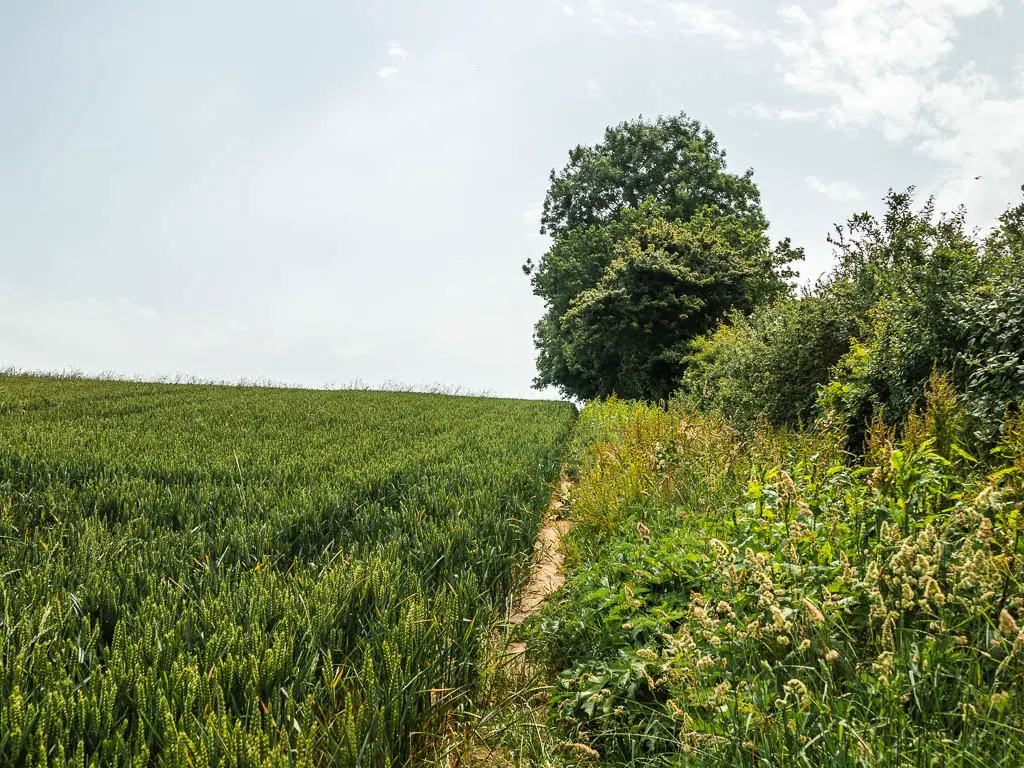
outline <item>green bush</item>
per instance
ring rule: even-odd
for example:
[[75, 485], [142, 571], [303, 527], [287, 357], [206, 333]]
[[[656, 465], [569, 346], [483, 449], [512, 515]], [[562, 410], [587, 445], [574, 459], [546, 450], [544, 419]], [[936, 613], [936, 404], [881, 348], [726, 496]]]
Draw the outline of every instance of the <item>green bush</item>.
[[829, 413], [845, 422], [853, 446], [861, 445], [869, 421], [880, 408], [889, 424], [899, 424], [922, 402], [925, 386], [934, 369], [947, 373], [959, 395], [974, 437], [990, 446], [997, 438], [1000, 425], [1024, 395], [1024, 204], [1007, 211], [991, 234], [983, 239], [968, 227], [963, 210], [938, 216], [931, 201], [915, 211], [912, 190], [887, 196], [885, 213], [880, 219], [866, 214], [855, 216], [832, 237], [838, 264], [829, 276], [799, 296], [783, 298], [746, 316], [734, 312], [723, 326], [692, 343], [679, 396], [692, 406], [727, 413], [737, 426], [749, 428], [762, 418], [775, 425], [807, 424]]
[[735, 424], [750, 427], [761, 417], [774, 424], [809, 424], [816, 418], [819, 387], [828, 380], [833, 367], [850, 348], [850, 340], [859, 333], [867, 301], [846, 281], [821, 283], [814, 291], [806, 291], [798, 297], [786, 297], [757, 309], [749, 317], [736, 312], [713, 333], [697, 340], [692, 346], [680, 394], [695, 406], [729, 414]]
[[1024, 393], [1024, 312], [1021, 308], [1022, 278], [1019, 222], [1024, 206], [1009, 210], [989, 237], [983, 240], [966, 225], [964, 210], [937, 217], [930, 200], [918, 213], [911, 208], [912, 195], [890, 193], [882, 222], [864, 216], [852, 221], [848, 236], [837, 242], [844, 261], [869, 280], [876, 297], [860, 340], [836, 367], [834, 380], [823, 392], [822, 407], [845, 417], [854, 442], [861, 441], [870, 415], [881, 408], [889, 423], [898, 424], [922, 401], [926, 384], [934, 369], [948, 373], [970, 418], [974, 437], [989, 445], [997, 438], [1001, 424]]

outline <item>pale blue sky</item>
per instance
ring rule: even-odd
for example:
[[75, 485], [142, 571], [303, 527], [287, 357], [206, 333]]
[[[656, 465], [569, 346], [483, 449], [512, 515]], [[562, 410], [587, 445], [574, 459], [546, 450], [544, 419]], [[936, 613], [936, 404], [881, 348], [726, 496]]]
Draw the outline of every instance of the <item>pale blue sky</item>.
[[519, 267], [547, 247], [535, 230], [549, 170], [564, 163], [569, 147], [598, 140], [605, 126], [629, 118], [685, 111], [715, 131], [736, 172], [753, 166], [776, 238], [788, 235], [808, 251], [805, 279], [828, 269], [827, 231], [857, 210], [876, 210], [886, 189], [914, 184], [944, 205], [968, 204], [974, 222], [984, 226], [1018, 195], [1024, 176], [1024, 7], [1021, 0], [862, 0], [678, 2], [655, 0], [314, 2], [35, 2], [0, 5], [0, 365], [148, 376], [184, 374], [221, 379], [266, 378], [302, 385], [399, 380], [416, 386], [435, 382], [532, 397], [532, 326], [542, 311]]

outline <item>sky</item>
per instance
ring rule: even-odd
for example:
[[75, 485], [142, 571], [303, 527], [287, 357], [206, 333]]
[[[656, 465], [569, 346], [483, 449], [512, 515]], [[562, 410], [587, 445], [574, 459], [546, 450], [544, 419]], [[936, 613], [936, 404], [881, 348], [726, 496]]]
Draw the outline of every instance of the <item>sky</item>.
[[1024, 169], [1024, 0], [577, 0], [559, 1], [383, 0], [374, 3], [248, 0], [160, 3], [36, 0], [0, 5], [0, 367], [132, 376], [274, 381], [299, 386], [435, 384], [514, 397], [554, 396], [530, 388], [535, 373], [532, 328], [543, 310], [520, 266], [549, 247], [538, 222], [550, 170], [564, 166], [570, 147], [598, 142], [606, 126], [630, 119], [685, 112], [714, 131], [735, 173], [752, 167], [775, 238], [790, 237], [807, 252], [801, 279], [813, 280], [832, 263], [826, 233], [858, 211], [878, 212], [887, 189], [914, 186], [943, 210], [966, 204], [971, 222], [985, 229], [1021, 192]]

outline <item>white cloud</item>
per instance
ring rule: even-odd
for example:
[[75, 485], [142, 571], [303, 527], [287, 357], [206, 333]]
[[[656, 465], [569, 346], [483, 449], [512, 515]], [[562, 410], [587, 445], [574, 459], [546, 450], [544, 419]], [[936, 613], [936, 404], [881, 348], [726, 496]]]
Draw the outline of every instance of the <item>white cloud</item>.
[[738, 47], [753, 43], [759, 43], [763, 39], [761, 33], [754, 29], [744, 26], [731, 11], [689, 2], [671, 2], [668, 6], [682, 26], [683, 31], [688, 34], [711, 37], [722, 41], [729, 47]]
[[191, 314], [160, 315], [125, 298], [105, 300], [85, 296], [62, 300], [27, 292], [0, 289], [0, 331], [4, 332], [0, 350], [1, 359], [16, 361], [19, 367], [32, 370], [54, 370], [76, 369], [91, 373], [126, 371], [151, 377], [161, 374], [192, 373], [215, 375], [219, 365], [225, 376], [240, 377], [248, 373], [241, 369], [227, 370], [227, 353], [244, 339], [226, 323], [223, 315], [198, 316]]
[[575, 12], [571, 5], [566, 4], [562, 4], [562, 11], [565, 16], [571, 17], [575, 15]]
[[[648, 0], [644, 3], [630, 3], [623, 0], [588, 0], [587, 10], [593, 23], [605, 34], [614, 34], [625, 32], [652, 37], [672, 33], [710, 38], [724, 44], [728, 48], [737, 48], [762, 42], [764, 38], [760, 31], [745, 24], [730, 10], [688, 0]], [[637, 7], [647, 10], [643, 17], [637, 14]]]
[[617, 8], [612, 8], [603, 0], [589, 0], [588, 10], [593, 23], [605, 34], [616, 34], [620, 32], [626, 32], [648, 36], [655, 36], [658, 31], [658, 24], [653, 19], [642, 19], [632, 14]]
[[378, 77], [382, 79], [388, 79], [393, 77], [399, 73], [399, 68], [394, 66], [386, 66], [377, 71]]
[[387, 51], [389, 56], [402, 59], [406, 58], [411, 54], [397, 42], [390, 43]]
[[118, 297], [115, 302], [125, 309], [135, 312], [146, 317], [155, 317], [157, 314], [156, 310], [143, 307], [129, 300], [122, 297]]
[[922, 129], [925, 97], [939, 79], [937, 71], [952, 49], [956, 19], [977, 14], [993, 6], [996, 0], [935, 0], [929, 4], [905, 0], [838, 0], [833, 7], [813, 17], [797, 5], [784, 6], [779, 13], [789, 29], [774, 36], [777, 47], [782, 54], [784, 82], [799, 91], [823, 97], [829, 101], [829, 119], [835, 125], [880, 127], [889, 139], [900, 140]]
[[757, 102], [746, 108], [739, 108], [734, 112], [741, 112], [748, 111], [752, 116], [766, 120], [777, 120], [783, 122], [811, 122], [820, 118], [825, 114], [825, 110], [801, 110], [773, 107]]
[[830, 183], [821, 182], [816, 176], [807, 176], [805, 182], [809, 188], [835, 202], [842, 203], [854, 202], [859, 200], [863, 197], [857, 187], [848, 182], [839, 181]]
[[[1024, 157], [1018, 149], [1024, 145], [1024, 83], [983, 73], [974, 62], [954, 64], [959, 24], [983, 14], [1002, 11], [999, 0], [835, 0], [828, 9], [812, 13], [797, 5], [786, 5], [779, 10], [785, 28], [771, 36], [782, 58], [780, 70], [784, 83], [798, 93], [818, 99], [823, 104], [807, 111], [756, 106], [759, 116], [785, 120], [820, 119], [835, 128], [877, 130], [890, 142], [907, 143], [917, 152], [941, 164], [940, 181], [936, 188], [941, 206], [965, 201], [971, 209], [978, 203], [987, 217], [1014, 195], [1024, 174]], [[985, 175], [986, 185], [967, 184], [975, 175]]]

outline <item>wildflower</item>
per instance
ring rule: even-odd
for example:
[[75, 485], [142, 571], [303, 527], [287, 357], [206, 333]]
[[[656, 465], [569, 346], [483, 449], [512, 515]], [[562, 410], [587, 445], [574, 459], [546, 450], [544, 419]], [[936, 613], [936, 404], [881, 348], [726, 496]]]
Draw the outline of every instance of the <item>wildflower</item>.
[[889, 612], [880, 591], [876, 587], [871, 593], [872, 602], [870, 608], [869, 615], [871, 619], [883, 619], [887, 616]]
[[733, 609], [726, 601], [722, 600], [716, 606], [716, 610], [720, 616], [723, 616], [732, 619], [736, 617], [735, 611]]
[[829, 649], [826, 653], [824, 657], [827, 662], [832, 663], [836, 661], [839, 657], [839, 653], [833, 649]]
[[877, 585], [879, 580], [879, 567], [877, 561], [872, 561], [869, 565], [865, 573], [864, 582], [865, 587], [870, 589], [878, 586]]
[[872, 664], [872, 670], [880, 676], [880, 682], [884, 679], [886, 685], [888, 681], [887, 676], [893, 672], [894, 666], [894, 654], [890, 651], [883, 651]]
[[805, 651], [809, 649], [811, 645], [811, 641], [805, 638], [801, 643], [799, 647], [799, 651]]
[[990, 698], [990, 702], [993, 708], [998, 712], [1003, 712], [1009, 703], [1010, 696], [1008, 691], [999, 691], [999, 692], [992, 694]]
[[842, 581], [846, 583], [851, 583], [856, 581], [855, 573], [851, 565], [849, 558], [845, 552], [841, 552], [840, 558], [843, 566]]
[[638, 521], [636, 527], [637, 532], [641, 539], [645, 543], [649, 543], [651, 539], [650, 529], [642, 523], [643, 522]]
[[711, 538], [708, 543], [716, 551], [718, 558], [724, 560], [729, 558], [731, 550], [724, 542], [717, 538]]
[[597, 750], [590, 746], [579, 742], [565, 742], [563, 746], [579, 755], [584, 755], [596, 759], [600, 757], [600, 754]]
[[753, 638], [757, 638], [761, 636], [761, 624], [760, 619], [755, 618], [747, 627], [745, 635]]

